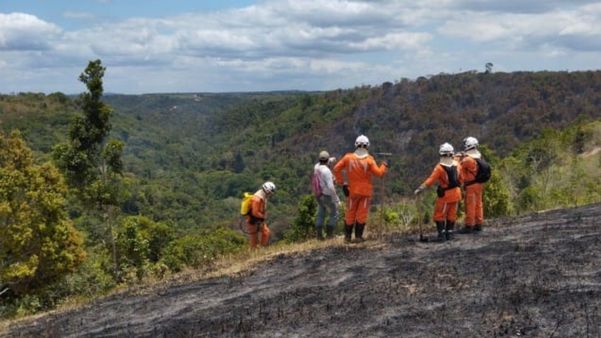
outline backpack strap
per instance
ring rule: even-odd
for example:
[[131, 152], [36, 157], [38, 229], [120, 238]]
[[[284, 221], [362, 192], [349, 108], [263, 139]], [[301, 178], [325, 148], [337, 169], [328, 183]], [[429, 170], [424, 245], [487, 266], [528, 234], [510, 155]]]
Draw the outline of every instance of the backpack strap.
[[[443, 189], [445, 191], [453, 189], [459, 186], [451, 187], [449, 187], [450, 183], [449, 173], [445, 167], [444, 165], [440, 164], [440, 166], [444, 169], [446, 174], [447, 174], [448, 183], [447, 187], [443, 188], [442, 187], [439, 189]], [[456, 166], [452, 166], [448, 168], [450, 168], [454, 167], [457, 168]]]

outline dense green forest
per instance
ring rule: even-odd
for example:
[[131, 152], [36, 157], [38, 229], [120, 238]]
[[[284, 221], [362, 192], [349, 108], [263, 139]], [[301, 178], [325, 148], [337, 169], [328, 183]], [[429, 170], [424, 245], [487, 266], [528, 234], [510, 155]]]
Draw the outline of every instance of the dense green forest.
[[[310, 192], [309, 177], [318, 152], [324, 148], [338, 158], [351, 149], [357, 135], [366, 134], [370, 139], [372, 152], [392, 152], [391, 167], [383, 194], [376, 195], [375, 207], [385, 195], [387, 205], [386, 222], [398, 223], [405, 198], [428, 174], [437, 159], [438, 144], [449, 141], [457, 147], [465, 136], [477, 136], [495, 172], [487, 188], [487, 215], [502, 215], [599, 201], [599, 163], [601, 103], [601, 72], [572, 72], [466, 73], [435, 76], [326, 92], [229, 93], [225, 94], [190, 93], [135, 95], [101, 95], [98, 104], [111, 110], [96, 148], [91, 146], [99, 160], [115, 164], [116, 171], [104, 170], [103, 180], [74, 185], [74, 178], [45, 178], [52, 181], [53, 218], [49, 222], [72, 243], [51, 261], [62, 266], [61, 274], [52, 275], [56, 283], [41, 288], [32, 278], [9, 290], [0, 311], [6, 314], [28, 313], [53, 306], [71, 295], [92, 297], [122, 284], [149, 277], [159, 278], [183, 268], [203, 266], [222, 253], [243, 249], [244, 235], [237, 229], [240, 197], [243, 191], [255, 191], [264, 180], [273, 180], [279, 188], [270, 206], [270, 223], [276, 238], [300, 238], [293, 230], [309, 222], [302, 212], [312, 199], [302, 197]], [[35, 182], [42, 167], [49, 173], [64, 171], [57, 153], [62, 144], [73, 144], [74, 126], [86, 108], [86, 96], [67, 96], [63, 94], [22, 93], [15, 95], [0, 95], [0, 127], [5, 133], [2, 145], [19, 144], [18, 153], [28, 154], [26, 182]], [[16, 172], [11, 151], [2, 156], [3, 174]], [[19, 278], [7, 270], [0, 278], [0, 287], [4, 287], [8, 278]], [[40, 187], [23, 183], [23, 190], [36, 191]], [[25, 263], [19, 273], [34, 275]], [[96, 196], [96, 204], [86, 203], [90, 196]], [[9, 200], [13, 193], [4, 192], [3, 198]], [[18, 128], [19, 134], [8, 134]], [[114, 149], [109, 155], [103, 149]]]

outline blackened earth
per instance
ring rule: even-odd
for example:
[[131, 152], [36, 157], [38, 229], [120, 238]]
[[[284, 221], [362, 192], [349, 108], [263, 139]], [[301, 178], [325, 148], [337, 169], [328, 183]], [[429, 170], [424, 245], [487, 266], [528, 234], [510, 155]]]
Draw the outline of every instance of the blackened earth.
[[454, 240], [443, 244], [418, 242], [415, 235], [397, 235], [359, 245], [337, 245], [324, 249], [292, 255], [280, 255], [238, 276], [214, 278], [167, 287], [143, 294], [120, 294], [99, 300], [83, 308], [16, 323], [3, 335], [30, 337], [70, 337], [89, 336], [128, 337], [132, 336], [157, 337], [409, 337], [601, 337], [601, 204], [577, 208], [493, 221], [481, 234], [457, 235]]

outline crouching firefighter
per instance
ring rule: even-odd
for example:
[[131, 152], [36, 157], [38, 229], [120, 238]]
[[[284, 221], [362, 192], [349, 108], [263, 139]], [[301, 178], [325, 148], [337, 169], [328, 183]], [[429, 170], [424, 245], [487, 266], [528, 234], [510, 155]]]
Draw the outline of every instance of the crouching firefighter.
[[[353, 228], [355, 232], [355, 242], [363, 242], [363, 234], [367, 219], [370, 206], [373, 189], [372, 179], [373, 175], [380, 177], [386, 174], [388, 164], [384, 161], [379, 167], [376, 163], [375, 159], [368, 153], [369, 140], [365, 135], [360, 135], [355, 142], [355, 151], [352, 153], [348, 153], [334, 166], [334, 173], [337, 184], [343, 184], [343, 191], [346, 197], [345, 226], [345, 241], [350, 243], [352, 236]], [[344, 181], [342, 173], [345, 170], [348, 181]]]
[[440, 159], [429, 177], [414, 191], [415, 196], [420, 193], [427, 187], [429, 187], [435, 183], [438, 183], [437, 192], [438, 198], [436, 199], [433, 220], [435, 221], [438, 234], [437, 240], [441, 242], [451, 239], [456, 219], [458, 204], [461, 199], [460, 180], [458, 166], [453, 157], [454, 150], [451, 144], [445, 143], [440, 146], [439, 151]]
[[250, 204], [250, 212], [246, 215], [247, 227], [247, 232], [249, 236], [249, 243], [251, 248], [256, 248], [259, 241], [258, 237], [259, 233], [261, 234], [260, 243], [261, 246], [266, 246], [269, 244], [270, 230], [268, 226], [265, 222], [266, 216], [267, 199], [272, 196], [276, 189], [274, 182], [267, 181], [262, 186], [252, 197]]

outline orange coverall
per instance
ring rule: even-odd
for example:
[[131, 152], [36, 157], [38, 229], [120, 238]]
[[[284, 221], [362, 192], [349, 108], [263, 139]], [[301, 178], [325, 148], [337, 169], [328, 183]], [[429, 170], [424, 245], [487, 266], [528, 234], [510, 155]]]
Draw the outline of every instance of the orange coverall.
[[[461, 191], [459, 186], [445, 191], [445, 196], [436, 198], [433, 220], [436, 221], [443, 221], [447, 220], [452, 222], [456, 221], [456, 216], [458, 203], [461, 199]], [[444, 188], [448, 187], [449, 183], [448, 176], [442, 164], [437, 164], [431, 174], [422, 184], [428, 187], [438, 182], [439, 185]], [[461, 173], [459, 168], [457, 168], [458, 179], [461, 183]]]
[[366, 223], [373, 190], [372, 175], [380, 177], [384, 175], [387, 171], [387, 167], [383, 164], [378, 167], [374, 158], [370, 155], [360, 158], [354, 153], [348, 153], [334, 166], [334, 174], [338, 185], [344, 182], [342, 171], [345, 171], [348, 179], [349, 195], [347, 199], [345, 218], [345, 223], [349, 225], [356, 222], [362, 224]]
[[461, 174], [463, 182], [468, 184], [465, 187], [465, 227], [472, 227], [483, 224], [483, 206], [482, 202], [483, 194], [483, 185], [480, 183], [469, 183], [474, 180], [477, 173], [478, 167], [476, 160], [469, 156], [465, 156], [461, 162]]
[[247, 224], [247, 230], [249, 237], [249, 243], [252, 248], [257, 248], [258, 234], [261, 233], [261, 238], [260, 242], [261, 246], [266, 246], [269, 244], [270, 230], [268, 226], [264, 221], [266, 216], [266, 200], [261, 190], [253, 195], [251, 202], [251, 210], [250, 214], [246, 216]]

